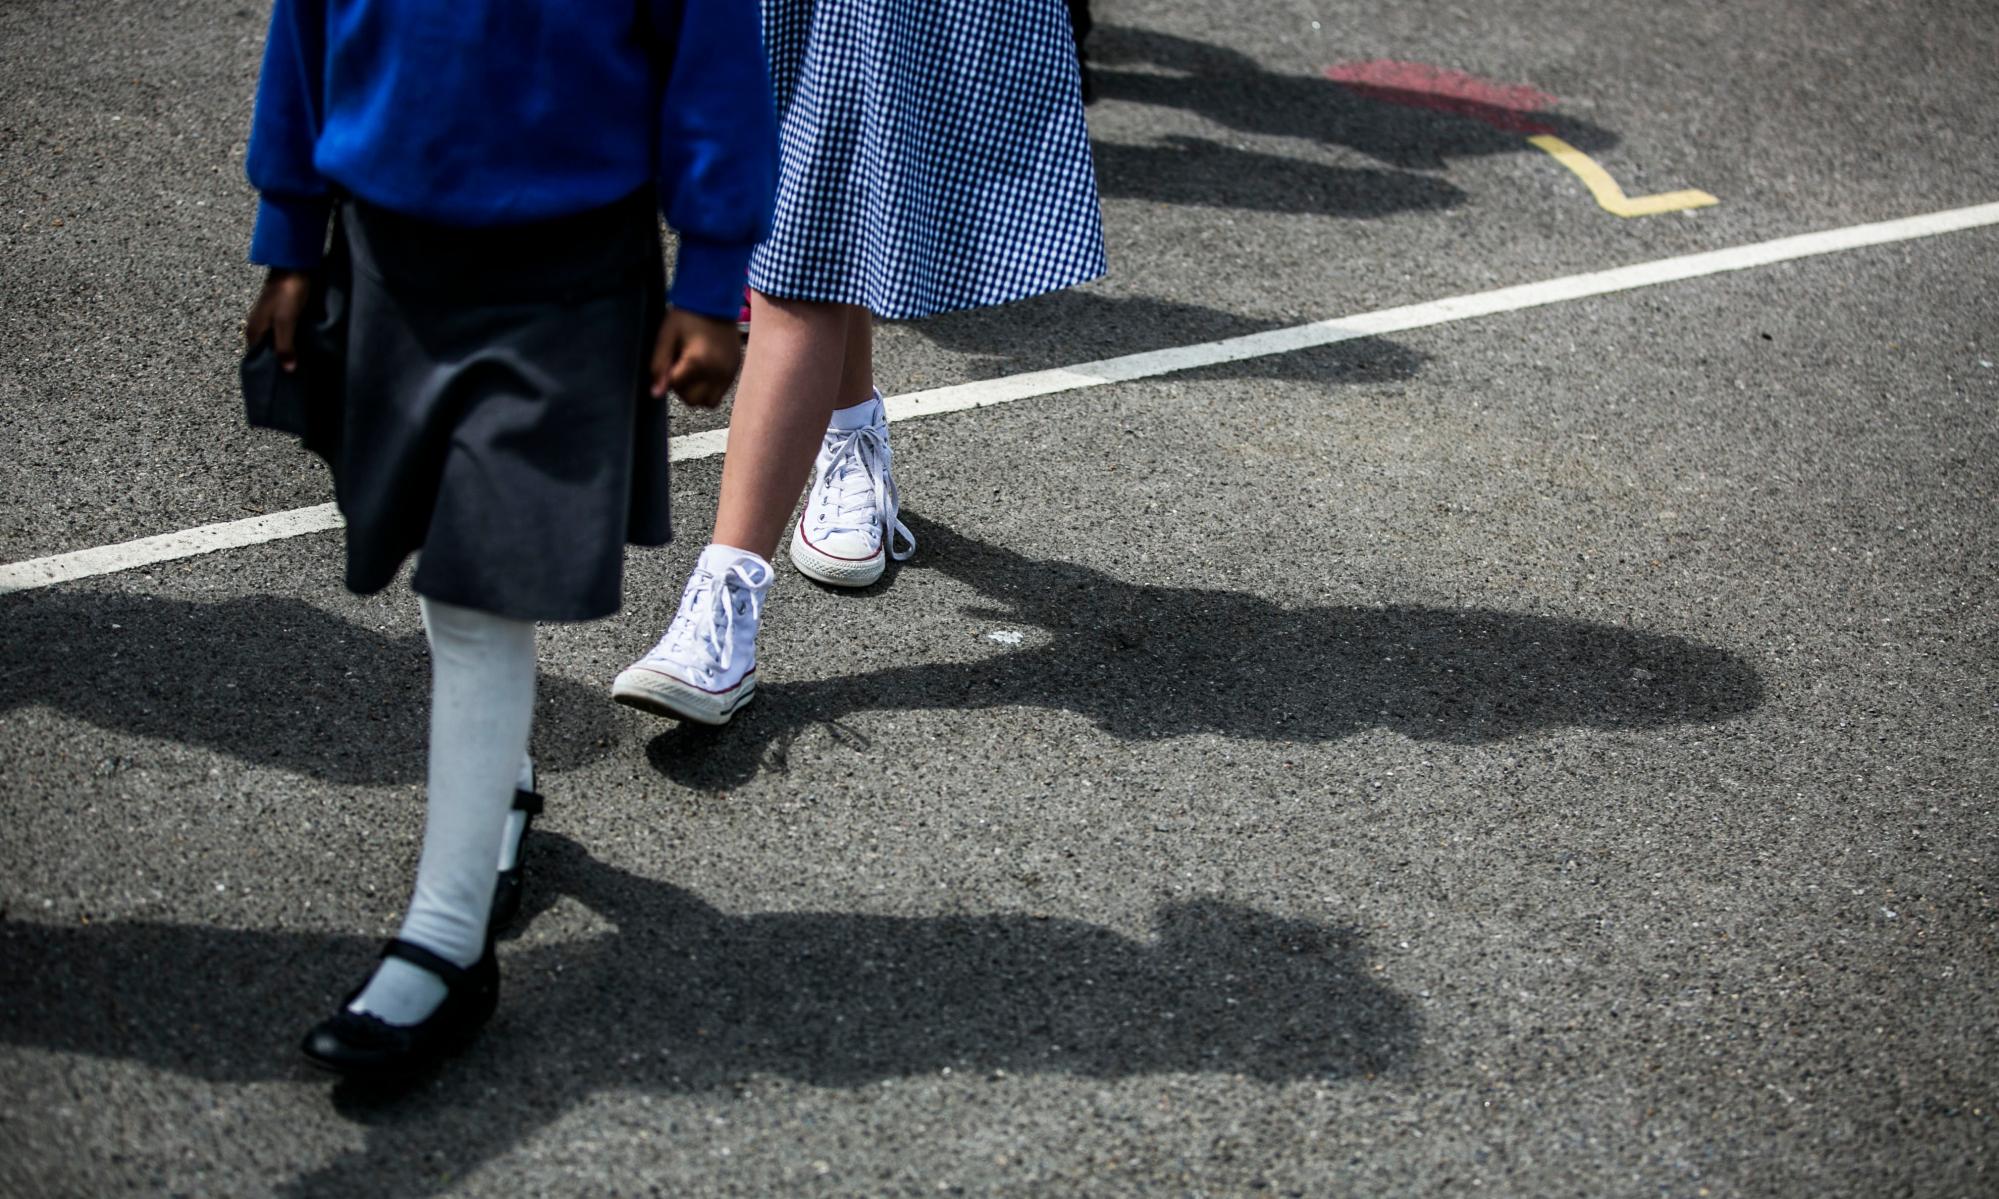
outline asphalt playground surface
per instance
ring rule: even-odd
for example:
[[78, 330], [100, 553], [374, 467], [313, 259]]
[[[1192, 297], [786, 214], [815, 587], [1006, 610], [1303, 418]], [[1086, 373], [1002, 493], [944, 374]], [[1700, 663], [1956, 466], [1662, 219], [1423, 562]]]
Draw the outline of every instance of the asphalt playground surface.
[[[0, 1194], [1992, 1195], [1999, 1187], [1999, 761], [1999, 228], [1987, 227], [896, 424], [896, 461], [920, 553], [867, 593], [829, 594], [783, 569], [760, 647], [761, 696], [725, 731], [694, 731], [611, 705], [609, 678], [654, 639], [709, 528], [720, 458], [677, 464], [675, 545], [630, 554], [621, 616], [543, 631], [537, 750], [547, 796], [521, 929], [502, 946], [502, 1010], [471, 1051], [401, 1094], [337, 1088], [302, 1064], [294, 1043], [360, 976], [401, 913], [419, 842], [427, 669], [414, 597], [342, 590], [338, 532], [311, 534], [0, 596]], [[1710, 4], [1098, 0], [1096, 143], [1113, 271], [1103, 282], [1003, 309], [881, 329], [881, 386], [901, 394], [1999, 199], [1998, 23], [1984, 0]], [[0, 16], [0, 562], [22, 561], [326, 501], [327, 476], [288, 441], [241, 424], [233, 343], [258, 276], [241, 262], [253, 206], [240, 167], [265, 16], [261, 4], [15, 1]], [[1717, 206], [1622, 220], [1517, 130], [1330, 82], [1325, 67], [1384, 59], [1545, 92], [1547, 122], [1634, 196], [1699, 187]]]

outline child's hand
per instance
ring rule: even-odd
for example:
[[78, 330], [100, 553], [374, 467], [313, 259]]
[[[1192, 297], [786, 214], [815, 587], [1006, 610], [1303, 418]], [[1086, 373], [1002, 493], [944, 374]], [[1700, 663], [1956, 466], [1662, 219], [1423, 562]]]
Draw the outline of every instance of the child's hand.
[[741, 364], [742, 352], [739, 332], [733, 321], [714, 318], [682, 309], [669, 309], [660, 329], [651, 364], [652, 396], [663, 399], [669, 390], [690, 406], [711, 409], [720, 403], [734, 379]]
[[271, 269], [244, 323], [245, 347], [254, 348], [267, 334], [272, 338], [274, 350], [281, 369], [286, 372], [296, 371], [296, 333], [308, 306], [310, 295], [310, 276], [302, 271]]

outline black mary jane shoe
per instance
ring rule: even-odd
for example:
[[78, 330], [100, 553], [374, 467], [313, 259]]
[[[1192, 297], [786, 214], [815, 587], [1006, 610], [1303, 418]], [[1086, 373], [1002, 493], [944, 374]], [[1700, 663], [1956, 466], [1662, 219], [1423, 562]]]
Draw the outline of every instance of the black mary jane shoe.
[[488, 923], [489, 935], [496, 936], [509, 927], [519, 912], [523, 899], [526, 846], [534, 819], [543, 811], [543, 797], [533, 790], [516, 789], [511, 810], [526, 814], [520, 836], [515, 845], [512, 867], [498, 872], [495, 892]]
[[470, 967], [461, 967], [420, 946], [398, 939], [389, 941], [381, 956], [401, 958], [437, 976], [447, 987], [446, 997], [427, 1019], [412, 1025], [399, 1025], [348, 1009], [360, 988], [346, 997], [336, 1015], [316, 1025], [305, 1038], [301, 1049], [314, 1065], [342, 1075], [378, 1078], [409, 1074], [463, 1048], [474, 1039], [497, 1007], [498, 968], [490, 941], [483, 957]]

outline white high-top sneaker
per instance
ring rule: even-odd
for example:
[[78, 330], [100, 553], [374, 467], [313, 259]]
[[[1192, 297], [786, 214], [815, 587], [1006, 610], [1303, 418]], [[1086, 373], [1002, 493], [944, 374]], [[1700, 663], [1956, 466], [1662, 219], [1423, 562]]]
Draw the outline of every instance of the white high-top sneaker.
[[678, 612], [655, 648], [616, 677], [611, 693], [618, 702], [661, 715], [712, 725], [725, 724], [755, 693], [755, 641], [762, 608], [773, 574], [770, 564], [755, 553], [712, 544], [703, 551], [687, 583]]
[[899, 519], [899, 493], [892, 474], [887, 424], [881, 396], [877, 391], [867, 403], [836, 412], [815, 462], [814, 480], [790, 543], [790, 558], [802, 574], [818, 582], [838, 587], [864, 587], [880, 579], [888, 559], [905, 560], [914, 552], [915, 538]]

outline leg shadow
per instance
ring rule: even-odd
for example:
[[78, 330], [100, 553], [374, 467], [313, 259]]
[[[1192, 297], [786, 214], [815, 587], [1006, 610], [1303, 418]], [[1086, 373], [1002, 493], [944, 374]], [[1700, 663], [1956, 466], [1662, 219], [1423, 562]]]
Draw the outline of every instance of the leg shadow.
[[[952, 1070], [1059, 1073], [1106, 1079], [1185, 1071], [1242, 1074], [1268, 1082], [1378, 1074], [1403, 1068], [1417, 1044], [1418, 1020], [1410, 1002], [1373, 979], [1362, 934], [1348, 927], [1278, 916], [1214, 898], [1166, 903], [1143, 941], [1082, 921], [1017, 914], [902, 918], [838, 913], [723, 913], [683, 890], [602, 864], [561, 836], [536, 842], [537, 891], [579, 899], [616, 927], [603, 937], [503, 954], [507, 985], [500, 1018], [475, 1047], [423, 1087], [392, 1095], [344, 1086], [335, 1095], [340, 1112], [367, 1127], [366, 1146], [291, 1184], [292, 1194], [429, 1193], [509, 1149], [602, 1091], [704, 1092], [764, 1075], [838, 1089]], [[0, 930], [9, 970], [0, 981], [0, 1039], [13, 1045], [122, 1060], [232, 1083], [304, 1074], [291, 1055], [295, 1036], [337, 998], [329, 974], [360, 970], [368, 953], [354, 938], [139, 923], [64, 927], [8, 922]]]
[[[1073, 288], [994, 308], [964, 311], [911, 323], [914, 329], [932, 343], [954, 351], [979, 354], [990, 371], [1012, 373], [1066, 366], [1095, 359], [1247, 335], [1293, 324], [1296, 320], [1253, 319], [1202, 306], [1146, 297], [1118, 297]], [[1333, 385], [1393, 382], [1414, 378], [1429, 358], [1426, 354], [1385, 338], [1367, 338], [1314, 349], [1229, 362], [1178, 374], [1177, 378], [1269, 378]]]
[[[211, 604], [131, 595], [59, 591], [9, 599], [0, 610], [6, 628], [4, 665], [0, 665], [0, 712], [40, 703], [98, 727], [205, 747], [246, 762], [344, 784], [421, 782], [430, 702], [427, 648], [420, 631], [394, 637], [348, 622], [295, 599], [255, 595]], [[613, 712], [597, 691], [568, 680], [543, 676], [538, 683], [536, 754], [546, 769], [567, 770], [608, 751], [615, 740]]]
[[1101, 195], [1107, 198], [1137, 198], [1163, 203], [1240, 210], [1372, 219], [1404, 211], [1454, 208], [1466, 199], [1464, 191], [1440, 179], [1406, 172], [1345, 168], [1236, 148], [1196, 137], [1174, 136], [1149, 146], [1098, 142], [1093, 149]]
[[[1401, 171], [1442, 171], [1452, 158], [1531, 151], [1521, 134], [1479, 117], [1473, 106], [1461, 106], [1459, 114], [1388, 103], [1317, 77], [1270, 72], [1245, 54], [1193, 40], [1133, 27], [1099, 25], [1092, 38], [1093, 76], [1101, 98], [1191, 111], [1224, 127], [1252, 134], [1297, 138], [1347, 147]], [[1591, 154], [1616, 146], [1617, 136], [1599, 127], [1555, 113], [1536, 112], [1532, 122]], [[1162, 180], [1149, 186], [1135, 175], [1122, 183], [1137, 194], [1169, 202], [1175, 182]]]
[[1380, 726], [1414, 739], [1477, 745], [1554, 727], [1639, 729], [1721, 721], [1755, 709], [1763, 699], [1759, 676], [1741, 657], [1685, 638], [1572, 620], [1481, 609], [1286, 607], [1233, 591], [1136, 585], [1074, 563], [1034, 561], [904, 512], [924, 551], [912, 568], [939, 570], [976, 590], [988, 603], [964, 610], [974, 620], [1040, 632], [1028, 647], [967, 663], [906, 666], [819, 682], [769, 684], [732, 724], [719, 732], [665, 731], [647, 747], [654, 768], [688, 787], [726, 788], [781, 762], [784, 749], [801, 730], [870, 711], [1030, 706], [1075, 712], [1121, 740], [1144, 741], [1208, 732], [1254, 741], [1324, 742]]

